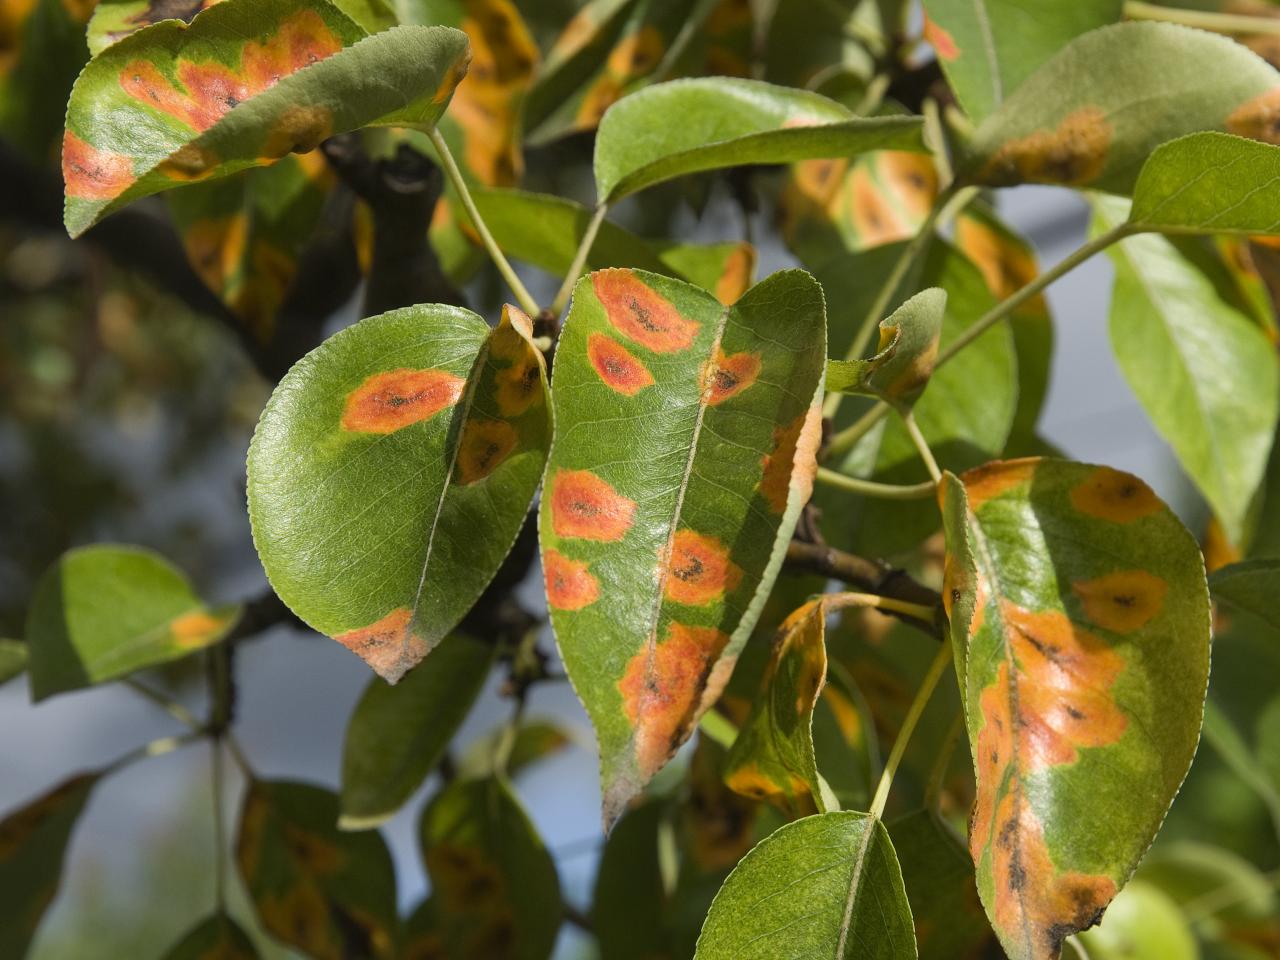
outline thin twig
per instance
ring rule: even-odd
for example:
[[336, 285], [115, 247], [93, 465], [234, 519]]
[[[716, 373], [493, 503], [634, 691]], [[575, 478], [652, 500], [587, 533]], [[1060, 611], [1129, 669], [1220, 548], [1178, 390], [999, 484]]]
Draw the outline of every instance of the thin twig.
[[937, 462], [912, 413], [907, 411], [902, 418], [907, 431], [934, 483], [939, 483], [943, 477]]
[[125, 685], [154, 704], [160, 707], [177, 720], [193, 730], [202, 731], [205, 726], [194, 714], [181, 704], [171, 699], [162, 693], [152, 689], [135, 678], [127, 677], [124, 681]]
[[910, 485], [899, 485], [882, 483], [849, 476], [827, 468], [819, 467], [816, 476], [818, 482], [831, 487], [878, 499], [901, 500], [926, 499], [934, 495], [936, 487], [934, 482], [928, 481]]
[[602, 203], [597, 207], [582, 236], [570, 267], [548, 311], [553, 316], [558, 317], [562, 314], [572, 294], [573, 289], [585, 266], [596, 237], [608, 210], [607, 205]]
[[1241, 35], [1280, 35], [1280, 20], [1267, 17], [1167, 7], [1137, 0], [1126, 0], [1123, 9], [1124, 14], [1128, 19], [1164, 21], [1226, 34]]

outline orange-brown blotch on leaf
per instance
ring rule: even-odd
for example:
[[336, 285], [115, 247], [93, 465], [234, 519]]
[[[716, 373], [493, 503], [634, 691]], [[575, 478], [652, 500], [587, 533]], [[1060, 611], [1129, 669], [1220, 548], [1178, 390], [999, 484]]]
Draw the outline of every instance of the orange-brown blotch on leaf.
[[1070, 496], [1071, 504], [1082, 513], [1095, 518], [1123, 524], [1130, 523], [1160, 511], [1162, 502], [1147, 485], [1135, 476], [1107, 467], [1097, 467], [1084, 482], [1071, 489]]
[[590, 364], [602, 381], [613, 390], [629, 397], [654, 384], [654, 379], [647, 367], [621, 344], [605, 334], [594, 332], [588, 336], [587, 353]]
[[464, 426], [458, 449], [456, 469], [459, 482], [464, 485], [478, 481], [488, 476], [509, 457], [518, 445], [518, 436], [512, 425], [506, 421], [471, 419]]
[[570, 559], [556, 550], [549, 548], [543, 551], [542, 560], [548, 605], [559, 610], [574, 611], [579, 610], [595, 602], [599, 596], [599, 582], [590, 572], [587, 563]]
[[1010, 491], [1030, 485], [1040, 461], [1038, 457], [991, 463], [966, 472], [961, 476], [971, 512], [977, 513], [988, 502], [1001, 496]]
[[432, 417], [457, 403], [465, 387], [465, 379], [443, 370], [402, 368], [371, 375], [347, 396], [341, 419], [341, 427], [346, 431], [381, 434], [389, 434]]
[[1097, 107], [1087, 106], [1068, 114], [1052, 132], [1043, 130], [1006, 142], [993, 155], [983, 171], [983, 177], [989, 184], [1004, 185], [1024, 182], [1081, 185], [1094, 181], [1105, 168], [1113, 132], [1105, 113]]
[[668, 600], [689, 605], [703, 605], [723, 599], [724, 595], [737, 587], [742, 578], [742, 570], [730, 560], [729, 549], [718, 539], [687, 529], [676, 531], [671, 545], [664, 591]]
[[757, 256], [755, 246], [744, 242], [735, 247], [726, 259], [721, 274], [716, 283], [715, 294], [720, 303], [726, 306], [732, 305], [749, 289], [755, 272]]
[[626, 715], [634, 728], [634, 747], [637, 766], [646, 779], [662, 767], [689, 735], [713, 665], [729, 641], [729, 636], [715, 629], [672, 623], [663, 640], [642, 650], [632, 657], [618, 685]]
[[602, 542], [615, 542], [622, 539], [633, 523], [636, 502], [622, 495], [609, 483], [590, 471], [559, 469], [552, 479], [550, 512], [553, 531], [559, 537], [584, 539]]
[[1135, 569], [1114, 572], [1094, 579], [1077, 581], [1072, 584], [1072, 590], [1081, 600], [1085, 615], [1092, 624], [1115, 633], [1129, 633], [1142, 628], [1160, 613], [1168, 588], [1165, 580], [1147, 571]]
[[426, 643], [411, 630], [412, 611], [401, 606], [372, 624], [336, 635], [334, 639], [362, 658], [377, 673], [390, 683], [394, 684], [427, 653]]
[[904, 239], [913, 233], [912, 228], [901, 219], [873, 182], [865, 165], [859, 165], [854, 169], [849, 186], [849, 214], [861, 245], [871, 247]]
[[62, 154], [62, 168], [66, 192], [69, 197], [87, 200], [110, 200], [125, 192], [135, 181], [131, 159], [124, 155], [97, 149], [67, 129], [64, 135]]
[[1228, 117], [1225, 124], [1227, 132], [1271, 144], [1280, 144], [1280, 85], [1247, 101], [1232, 112]]
[[204, 645], [211, 637], [227, 625], [226, 617], [220, 617], [201, 612], [193, 612], [178, 617], [170, 622], [170, 632], [179, 646], [195, 647]]
[[707, 403], [715, 406], [743, 392], [754, 384], [762, 368], [762, 360], [759, 353], [743, 352], [727, 355], [717, 348], [716, 356], [705, 366], [703, 373], [703, 383]]
[[610, 323], [626, 337], [654, 352], [665, 353], [681, 351], [691, 346], [701, 324], [682, 316], [676, 306], [646, 284], [629, 269], [607, 269], [592, 274], [592, 284], [595, 294], [605, 309]]
[[925, 41], [931, 45], [939, 58], [946, 61], [953, 61], [959, 57], [960, 51], [951, 34], [926, 14], [923, 25], [923, 34]]
[[820, 408], [812, 407], [785, 427], [774, 429], [775, 446], [773, 451], [762, 459], [763, 475], [759, 485], [760, 492], [773, 511], [778, 514], [785, 512], [790, 492], [795, 490], [801, 503], [807, 502], [811, 495], [817, 468], [817, 454], [822, 432], [822, 417]]
[[902, 151], [882, 151], [873, 155], [879, 177], [893, 195], [897, 197], [910, 215], [918, 220], [924, 218], [932, 207], [938, 192], [938, 174], [933, 161], [929, 155]]

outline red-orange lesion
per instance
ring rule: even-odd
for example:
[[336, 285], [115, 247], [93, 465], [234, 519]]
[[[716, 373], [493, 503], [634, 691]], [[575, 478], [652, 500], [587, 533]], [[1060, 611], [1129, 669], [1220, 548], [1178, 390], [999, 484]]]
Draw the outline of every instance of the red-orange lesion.
[[1225, 126], [1228, 132], [1241, 136], [1272, 144], [1280, 144], [1280, 84], [1258, 96], [1251, 98], [1236, 109], [1227, 117]]
[[176, 81], [167, 77], [151, 62], [139, 59], [128, 62], [119, 75], [120, 86], [133, 98], [177, 119], [199, 133], [207, 130], [231, 109], [275, 85], [279, 80], [340, 51], [343, 44], [315, 10], [302, 10], [286, 18], [272, 35], [260, 41], [248, 41], [242, 49], [239, 70], [214, 60], [197, 61], [178, 59], [174, 72]]
[[578, 538], [602, 542], [615, 542], [623, 538], [633, 523], [636, 503], [618, 492], [611, 484], [590, 471], [561, 469], [552, 477], [550, 508], [552, 527], [557, 537]]
[[204, 645], [227, 625], [226, 618], [199, 611], [195, 611], [178, 617], [170, 622], [170, 632], [179, 647], [198, 647]]
[[344, 430], [355, 432], [389, 434], [432, 417], [457, 403], [465, 387], [466, 379], [443, 370], [401, 368], [371, 375], [347, 396], [340, 422]]
[[918, 221], [926, 216], [933, 205], [938, 191], [938, 174], [930, 155], [903, 151], [883, 151], [874, 155], [876, 168], [880, 177], [892, 194], [898, 198], [907, 212]]
[[718, 539], [687, 529], [676, 531], [671, 544], [663, 592], [668, 600], [687, 605], [703, 605], [722, 600], [726, 593], [736, 588], [742, 577], [742, 569], [731, 561], [729, 549]]
[[646, 366], [620, 343], [605, 334], [594, 332], [588, 336], [587, 353], [589, 362], [602, 381], [613, 390], [627, 396], [634, 396], [647, 387], [654, 384], [654, 378]]
[[672, 623], [662, 641], [645, 648], [632, 657], [618, 686], [626, 716], [634, 728], [634, 752], [639, 771], [647, 778], [660, 769], [688, 737], [699, 710], [713, 665], [729, 641], [729, 636], [715, 629]]
[[873, 182], [865, 165], [857, 165], [849, 181], [849, 215], [860, 243], [864, 246], [875, 246], [907, 238], [913, 233], [911, 226], [904, 222]]
[[1117, 523], [1127, 524], [1157, 512], [1162, 508], [1162, 503], [1152, 490], [1142, 481], [1135, 476], [1107, 467], [1097, 467], [1085, 480], [1070, 491], [1070, 500], [1075, 508], [1088, 516]]
[[498, 420], [469, 419], [463, 429], [457, 456], [456, 471], [459, 482], [464, 485], [474, 483], [492, 474], [517, 448], [519, 440], [517, 432], [509, 422]]
[[630, 269], [607, 269], [592, 274], [592, 286], [610, 321], [624, 336], [654, 352], [665, 353], [681, 351], [691, 346], [701, 326], [698, 322], [682, 316], [676, 306], [642, 281]]
[[1086, 618], [1098, 627], [1117, 633], [1125, 634], [1141, 629], [1160, 613], [1168, 590], [1167, 581], [1145, 570], [1134, 569], [1114, 572], [1094, 579], [1077, 581], [1072, 584], [1072, 590], [1081, 600]]
[[742, 243], [735, 248], [726, 259], [720, 276], [717, 281], [714, 293], [721, 304], [727, 306], [733, 304], [749, 289], [756, 267], [757, 256], [755, 247], [749, 243]]
[[590, 571], [587, 563], [570, 559], [554, 549], [543, 550], [542, 560], [548, 603], [552, 608], [568, 611], [580, 610], [594, 603], [599, 597], [599, 581]]
[[111, 200], [121, 195], [136, 181], [132, 160], [129, 156], [95, 148], [68, 129], [64, 133], [62, 156], [62, 167], [66, 192], [69, 197], [94, 201]]
[[1081, 185], [1091, 182], [1101, 175], [1106, 165], [1114, 131], [1105, 112], [1096, 106], [1085, 106], [1067, 115], [1053, 131], [1041, 130], [1024, 137], [1013, 139], [1005, 143], [997, 150], [983, 169], [983, 177], [991, 184], [1010, 184], [1020, 182], [1051, 183]]
[[966, 472], [961, 477], [971, 511], [976, 513], [988, 502], [1015, 490], [1029, 488], [1040, 463], [1038, 458], [993, 462]]
[[812, 407], [785, 427], [775, 430], [773, 451], [762, 459], [763, 473], [759, 486], [760, 492], [773, 512], [780, 514], [785, 511], [790, 493], [795, 490], [801, 503], [806, 502], [811, 495], [817, 467], [817, 453], [821, 442], [822, 420], [820, 407]]
[[334, 639], [359, 656], [376, 672], [390, 683], [395, 683], [427, 653], [427, 645], [412, 630], [413, 613], [408, 607], [395, 609], [374, 623], [336, 635]]
[[923, 32], [924, 38], [933, 48], [939, 58], [946, 61], [953, 61], [959, 57], [960, 51], [951, 34], [927, 15], [924, 18]]
[[703, 389], [707, 404], [717, 405], [745, 391], [755, 383], [762, 368], [762, 358], [758, 352], [741, 352], [728, 355], [718, 348], [716, 354], [705, 366], [702, 377]]

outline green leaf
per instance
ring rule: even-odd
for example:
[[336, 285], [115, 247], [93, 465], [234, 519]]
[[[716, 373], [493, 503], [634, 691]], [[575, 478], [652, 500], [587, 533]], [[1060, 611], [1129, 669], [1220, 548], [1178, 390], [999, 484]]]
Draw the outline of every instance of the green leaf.
[[444, 944], [439, 933], [439, 918], [436, 903], [433, 897], [428, 896], [413, 910], [405, 921], [403, 943], [401, 954], [402, 958], [424, 958], [447, 957]]
[[1223, 36], [1165, 23], [1134, 21], [1097, 29], [1077, 38], [1025, 81], [975, 132], [961, 174], [966, 181], [998, 186], [1027, 182], [1058, 183], [1124, 193], [1130, 192], [1146, 159], [1160, 143], [1197, 131], [1217, 129], [1269, 139], [1267, 123], [1275, 104], [1280, 74], [1252, 51]]
[[813, 718], [813, 740], [818, 769], [843, 809], [863, 810], [869, 807], [880, 771], [879, 743], [872, 712], [866, 699], [840, 663], [829, 662], [829, 681], [820, 696]]
[[360, 655], [383, 678], [394, 683], [449, 633], [482, 593], [515, 540], [540, 479], [551, 432], [544, 360], [532, 343], [529, 320], [510, 306], [493, 332], [478, 316], [460, 308], [432, 305], [393, 311], [344, 329], [301, 360], [280, 383], [266, 407], [248, 455], [249, 511], [259, 555], [277, 594], [306, 622]]
[[889, 835], [880, 821], [865, 813], [835, 812], [809, 817], [783, 826], [751, 851], [734, 870], [714, 900], [698, 942], [695, 960], [797, 960], [817, 956], [846, 960], [904, 960], [917, 957], [910, 913], [899, 867]]
[[605, 822], [615, 821], [629, 799], [666, 763], [720, 692], [769, 592], [801, 507], [811, 491], [820, 421], [818, 406], [825, 360], [825, 314], [821, 290], [803, 271], [777, 272], [727, 309], [704, 290], [640, 271], [606, 270], [579, 280], [557, 351], [554, 395], [557, 427], [540, 514], [542, 556], [551, 617], [566, 669], [595, 726], [601, 749]]
[[771, 657], [751, 712], [732, 747], [726, 765], [725, 783], [737, 792], [750, 797], [769, 800], [796, 812], [825, 811], [813, 743], [813, 714], [826, 679], [825, 625], [826, 607], [820, 598], [797, 609], [783, 624], [773, 640]]
[[60, 0], [9, 1], [0, 12], [3, 53], [0, 57], [0, 137], [20, 150], [29, 160], [43, 168], [56, 156], [55, 146], [61, 131], [67, 97], [78, 74], [89, 56], [84, 34], [88, 5]]
[[624, 814], [610, 833], [604, 846], [596, 876], [592, 901], [592, 928], [599, 944], [601, 956], [616, 960], [649, 960], [671, 954], [671, 938], [667, 930], [668, 891], [665, 884], [660, 849], [662, 831], [669, 828], [669, 803], [665, 800], [649, 800]]
[[139, 197], [274, 162], [291, 153], [312, 150], [326, 137], [368, 126], [432, 126], [442, 113], [465, 70], [468, 45], [464, 33], [445, 27], [399, 27], [368, 37], [358, 25], [323, 0], [225, 0], [201, 14], [190, 26], [170, 19], [137, 31], [103, 51], [81, 73], [70, 96], [63, 150], [66, 230], [75, 237], [109, 213]]
[[424, 811], [420, 826], [421, 847], [433, 890], [439, 934], [447, 957], [492, 960], [544, 960], [551, 954], [561, 921], [562, 908], [556, 866], [510, 788], [499, 777], [476, 780], [458, 780], [446, 787]]
[[226, 914], [219, 913], [206, 919], [191, 930], [165, 953], [163, 960], [258, 960], [259, 954], [245, 932]]
[[1231, 564], [1213, 572], [1209, 578], [1209, 584], [1214, 597], [1232, 607], [1254, 615], [1273, 627], [1280, 629], [1280, 558], [1266, 557]]
[[1210, 929], [1219, 934], [1257, 930], [1280, 915], [1280, 899], [1273, 881], [1242, 857], [1220, 848], [1200, 843], [1159, 844], [1144, 861], [1137, 874], [1137, 879], [1155, 886], [1184, 908], [1192, 907], [1202, 914]]
[[835, 392], [860, 393], [877, 397], [903, 410], [909, 410], [925, 389], [932, 374], [937, 357], [947, 297], [946, 291], [939, 288], [929, 288], [913, 296], [879, 324], [880, 337], [878, 353], [870, 359], [847, 361], [832, 360], [828, 364], [827, 389]]
[[[1271, 776], [1261, 755], [1263, 744], [1259, 741], [1259, 755], [1255, 755], [1229, 717], [1212, 699], [1206, 701], [1202, 733], [1204, 738], [1235, 776], [1252, 790], [1263, 803], [1280, 837], [1280, 779]], [[1259, 731], [1263, 730], [1264, 715], [1259, 720]]]
[[969, 840], [983, 902], [1010, 960], [1054, 960], [1065, 937], [1094, 924], [1145, 853], [1186, 773], [1198, 740], [1209, 662], [1209, 603], [1198, 545], [1173, 514], [1138, 478], [1112, 469], [1041, 458], [992, 463], [957, 478], [947, 475], [947, 570], [944, 588], [957, 657], [963, 655], [966, 717], [978, 784]]
[[974, 123], [979, 123], [999, 107], [1035, 70], [1072, 39], [1095, 28], [1120, 21], [1122, 14], [1122, 0], [1076, 0], [1071, 3], [1027, 5], [1016, 0], [923, 0], [926, 15], [925, 38], [933, 46], [948, 81], [959, 102]]
[[34, 700], [126, 676], [138, 670], [178, 659], [221, 640], [239, 618], [239, 607], [209, 608], [200, 600], [183, 574], [154, 552], [135, 547], [96, 545], [67, 551], [40, 579], [33, 595], [25, 627], [29, 652], [32, 696]]
[[[518, 729], [505, 761], [505, 775], [513, 780], [522, 772], [577, 742], [575, 735], [553, 720], [525, 721]], [[479, 778], [495, 775], [495, 760], [500, 742], [507, 734], [504, 727], [499, 727], [472, 743], [458, 762], [458, 774], [464, 777]]]
[[378, 960], [393, 957], [400, 929], [396, 909], [396, 883], [391, 857], [381, 835], [375, 831], [348, 833], [338, 831], [339, 798], [328, 790], [301, 783], [256, 780], [251, 782], [243, 804], [235, 853], [240, 874], [265, 930], [281, 941], [310, 957], [366, 957]]
[[47, 793], [0, 820], [0, 955], [15, 958], [25, 957], [44, 912], [55, 898], [60, 884], [66, 851], [74, 827], [101, 774], [89, 773], [72, 777]]
[[1099, 928], [1079, 934], [1080, 945], [1087, 950], [1088, 960], [1200, 960], [1201, 954], [1191, 928], [1176, 904], [1156, 887], [1136, 880], [1119, 894]]
[[404, 682], [393, 687], [376, 677], [369, 683], [349, 722], [343, 752], [341, 829], [370, 829], [390, 818], [406, 803], [440, 759], [481, 690], [497, 651], [493, 643], [474, 639], [464, 634], [455, 634], [445, 638], [422, 667], [410, 673]]
[[887, 827], [899, 860], [914, 921], [920, 960], [951, 960], [955, 958], [985, 956], [979, 950], [995, 938], [986, 918], [977, 892], [973, 862], [960, 839], [950, 827], [931, 811], [919, 810], [889, 823]]
[[[1263, 477], [1280, 409], [1280, 381], [1272, 347], [1265, 334], [1250, 318], [1221, 297], [1205, 259], [1190, 242], [1180, 247], [1160, 236], [1146, 235], [1127, 238], [1108, 249], [1116, 270], [1109, 325], [1112, 343], [1119, 366], [1158, 431], [1169, 442], [1180, 462], [1218, 516], [1230, 542], [1241, 542], [1249, 502]], [[1124, 220], [1124, 200], [1097, 198], [1095, 228], [1098, 233]]]
[[1280, 147], [1224, 133], [1206, 132], [1183, 137], [1156, 148], [1143, 166], [1134, 189], [1129, 222], [1139, 228], [1172, 232], [1242, 233], [1252, 235], [1277, 233], [1280, 229], [1277, 207], [1280, 202]]
[[1, 638], [0, 643], [0, 684], [5, 683], [26, 671], [29, 660], [29, 647], [25, 642], [13, 639]]
[[785, 163], [820, 157], [844, 157], [871, 150], [884, 149], [924, 151], [919, 117], [857, 118], [840, 104], [809, 92], [747, 80], [720, 77], [674, 81], [649, 87], [618, 102], [601, 121], [595, 147], [594, 166], [598, 200], [609, 204], [651, 185], [686, 174], [746, 164]]

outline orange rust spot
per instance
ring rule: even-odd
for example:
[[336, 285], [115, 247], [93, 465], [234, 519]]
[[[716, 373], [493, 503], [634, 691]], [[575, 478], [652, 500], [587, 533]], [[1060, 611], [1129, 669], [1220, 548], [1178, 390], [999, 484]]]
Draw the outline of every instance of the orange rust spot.
[[848, 743], [855, 744], [861, 741], [863, 733], [863, 720], [855, 705], [839, 688], [828, 685], [823, 688], [821, 695], [830, 709], [843, 739]]
[[1242, 552], [1227, 536], [1220, 522], [1216, 517], [1210, 517], [1203, 540], [1203, 552], [1207, 572], [1212, 573], [1225, 566], [1243, 559]]
[[938, 175], [932, 159], [927, 155], [901, 151], [882, 151], [874, 155], [877, 170], [882, 181], [886, 183], [890, 191], [901, 200], [908, 213], [918, 221], [927, 215], [932, 206], [938, 191]]
[[193, 182], [210, 177], [219, 163], [218, 155], [210, 149], [193, 143], [185, 145], [177, 150], [157, 167], [158, 172], [175, 181]]
[[587, 353], [590, 363], [603, 382], [612, 389], [627, 396], [633, 396], [654, 383], [654, 379], [647, 367], [621, 344], [604, 334], [593, 332], [588, 337]]
[[762, 367], [762, 360], [759, 353], [742, 352], [726, 356], [718, 347], [714, 359], [709, 362], [703, 372], [703, 388], [706, 393], [708, 405], [717, 405], [741, 393], [754, 384]]
[[356, 432], [388, 434], [432, 417], [457, 403], [465, 387], [465, 379], [443, 370], [402, 368], [373, 374], [347, 396], [341, 420], [342, 429]]
[[626, 715], [634, 728], [634, 749], [638, 767], [646, 778], [659, 770], [689, 736], [714, 662], [730, 639], [728, 635], [713, 628], [695, 627], [672, 623], [663, 641], [642, 650], [632, 657], [618, 686]]
[[179, 646], [194, 647], [203, 645], [227, 624], [225, 619], [201, 612], [192, 612], [179, 617], [170, 622], [170, 632]]
[[62, 168], [67, 196], [88, 200], [111, 200], [123, 193], [135, 182], [132, 161], [128, 156], [97, 149], [67, 129], [64, 135], [62, 154]]
[[1075, 111], [1065, 117], [1054, 131], [1038, 131], [1028, 136], [1008, 141], [997, 150], [984, 169], [983, 176], [986, 181], [995, 185], [1029, 182], [1081, 185], [1096, 179], [1105, 167], [1113, 132], [1104, 112], [1097, 107], [1089, 106]]
[[1030, 485], [1039, 464], [1038, 458], [994, 462], [966, 472], [961, 476], [971, 511], [977, 513], [985, 503], [1015, 489]]
[[513, 426], [505, 421], [470, 419], [463, 429], [458, 450], [456, 467], [459, 483], [466, 485], [487, 477], [511, 455], [518, 445], [518, 436]]
[[1146, 571], [1137, 569], [1111, 573], [1091, 580], [1077, 581], [1072, 584], [1073, 592], [1081, 599], [1086, 616], [1094, 625], [1118, 633], [1129, 633], [1141, 628], [1160, 613], [1168, 587], [1167, 581]]
[[923, 26], [923, 37], [933, 48], [940, 60], [953, 61], [959, 57], [960, 51], [950, 33], [925, 14]]
[[865, 165], [858, 165], [854, 171], [850, 180], [849, 214], [861, 244], [870, 247], [901, 240], [913, 234], [911, 226], [903, 222], [884, 197], [879, 193]]
[[728, 548], [718, 539], [687, 529], [677, 531], [673, 539], [664, 590], [667, 599], [681, 604], [702, 605], [723, 599], [724, 595], [736, 588], [742, 577], [742, 570], [730, 560]]
[[599, 582], [589, 571], [587, 563], [570, 559], [553, 549], [545, 549], [542, 558], [548, 604], [553, 608], [569, 611], [579, 610], [595, 602], [599, 596]]
[[611, 52], [605, 67], [621, 81], [625, 83], [635, 78], [646, 76], [656, 68], [665, 52], [666, 46], [662, 33], [653, 25], [645, 25], [641, 29], [622, 39]]
[[472, 55], [469, 48], [465, 56], [451, 64], [432, 98], [433, 103], [437, 105], [446, 103], [453, 95], [458, 87], [468, 74]]
[[674, 305], [640, 280], [630, 269], [607, 269], [592, 274], [592, 285], [597, 297], [605, 309], [609, 320], [624, 336], [657, 353], [669, 353], [686, 349], [692, 344], [700, 326], [698, 322], [682, 317]]
[[807, 502], [811, 495], [817, 468], [817, 452], [821, 441], [822, 417], [820, 408], [812, 407], [785, 428], [775, 429], [775, 449], [762, 460], [764, 471], [758, 488], [772, 510], [780, 514], [785, 511], [790, 492], [795, 490], [801, 503]]
[[616, 78], [604, 73], [587, 91], [575, 117], [576, 128], [587, 131], [597, 126], [605, 112], [623, 96], [623, 84]]
[[558, 537], [587, 539], [602, 542], [615, 542], [622, 539], [632, 525], [636, 506], [634, 501], [618, 493], [612, 485], [589, 470], [557, 470], [552, 482], [550, 510], [553, 530]]
[[1025, 942], [1030, 960], [1056, 960], [1066, 937], [1095, 925], [1118, 890], [1115, 883], [1109, 876], [1057, 871], [1045, 842], [1041, 825], [1027, 804], [1020, 785], [1016, 785], [1002, 798], [997, 815], [998, 828], [992, 844], [992, 866], [995, 889], [994, 920], [1006, 933]]
[[332, 936], [329, 902], [314, 881], [302, 876], [293, 885], [263, 895], [260, 901], [260, 910], [264, 927], [289, 944], [299, 949], [309, 956], [322, 957], [338, 957], [338, 944]]
[[749, 289], [756, 268], [756, 251], [754, 246], [748, 243], [742, 243], [736, 247], [726, 260], [721, 275], [718, 279], [714, 291], [717, 298], [725, 306], [733, 304]]
[[276, 121], [271, 130], [260, 153], [260, 160], [272, 161], [293, 153], [305, 154], [314, 150], [333, 133], [333, 112], [328, 108], [316, 105], [295, 105], [286, 109]]
[[411, 631], [412, 611], [402, 607], [395, 609], [375, 623], [336, 635], [334, 639], [359, 656], [376, 672], [390, 683], [395, 683], [428, 652], [425, 642]]
[[495, 375], [496, 400], [499, 409], [505, 416], [518, 416], [542, 401], [541, 376], [543, 368], [539, 358], [531, 356], [500, 371]]
[[1280, 85], [1247, 101], [1231, 113], [1226, 120], [1226, 129], [1230, 133], [1271, 144], [1280, 144]]
[[1108, 467], [1097, 467], [1086, 480], [1072, 489], [1070, 493], [1071, 502], [1076, 509], [1089, 516], [1118, 523], [1130, 523], [1161, 510], [1162, 502], [1145, 483], [1136, 477]]

